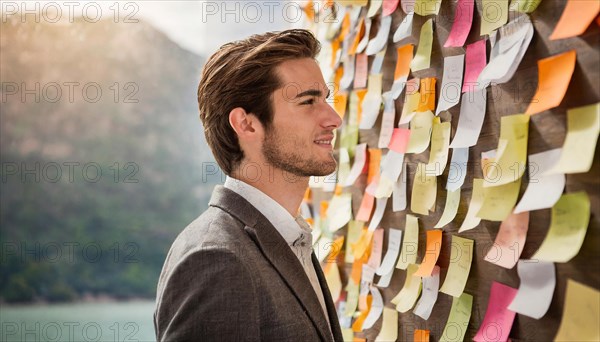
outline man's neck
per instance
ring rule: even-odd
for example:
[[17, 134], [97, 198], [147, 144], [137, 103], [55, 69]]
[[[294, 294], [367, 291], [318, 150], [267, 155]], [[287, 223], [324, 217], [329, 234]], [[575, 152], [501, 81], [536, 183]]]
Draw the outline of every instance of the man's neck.
[[[243, 165], [230, 175], [231, 177], [242, 181], [256, 188], [270, 197], [278, 203], [290, 213], [294, 217], [298, 216], [298, 211], [306, 190], [308, 186], [309, 178], [296, 176], [276, 168], [263, 167], [262, 169], [257, 169], [256, 167], [246, 168]], [[250, 172], [240, 172], [240, 170], [247, 170]]]

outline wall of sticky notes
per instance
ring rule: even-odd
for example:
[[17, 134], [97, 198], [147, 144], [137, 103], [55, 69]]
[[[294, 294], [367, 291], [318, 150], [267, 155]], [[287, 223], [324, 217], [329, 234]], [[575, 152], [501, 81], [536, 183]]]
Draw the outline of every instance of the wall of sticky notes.
[[328, 177], [312, 178], [301, 212], [313, 226], [314, 250], [324, 265], [346, 340], [393, 341], [600, 340], [600, 164], [597, 140], [600, 132], [600, 2], [583, 0], [378, 0], [314, 1], [305, 4], [305, 26], [313, 30], [323, 45], [318, 61], [332, 92], [332, 104], [344, 122], [337, 134], [335, 153], [338, 159], [338, 170]]

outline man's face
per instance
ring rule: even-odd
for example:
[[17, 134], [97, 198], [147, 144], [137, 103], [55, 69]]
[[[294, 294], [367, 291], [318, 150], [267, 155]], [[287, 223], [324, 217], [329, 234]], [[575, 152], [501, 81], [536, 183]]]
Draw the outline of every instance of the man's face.
[[277, 168], [301, 177], [322, 176], [335, 172], [336, 164], [332, 154], [333, 150], [332, 142], [335, 129], [341, 125], [341, 118], [326, 101], [329, 92], [317, 63], [312, 59], [306, 58], [287, 61], [278, 66], [276, 71], [284, 86], [274, 92], [273, 99], [273, 119], [272, 124], [265, 134], [262, 147], [262, 151], [267, 162]]

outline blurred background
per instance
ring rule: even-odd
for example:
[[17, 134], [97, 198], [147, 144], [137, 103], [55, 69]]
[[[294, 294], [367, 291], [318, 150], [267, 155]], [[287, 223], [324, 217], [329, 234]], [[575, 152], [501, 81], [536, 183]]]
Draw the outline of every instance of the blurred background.
[[207, 147], [198, 115], [196, 92], [203, 63], [220, 45], [256, 33], [302, 26], [302, 2], [241, 1], [2, 1], [0, 31], [0, 177], [0, 303], [1, 341], [154, 341], [152, 318], [157, 280], [168, 249], [177, 234], [206, 208], [213, 187], [224, 179]]

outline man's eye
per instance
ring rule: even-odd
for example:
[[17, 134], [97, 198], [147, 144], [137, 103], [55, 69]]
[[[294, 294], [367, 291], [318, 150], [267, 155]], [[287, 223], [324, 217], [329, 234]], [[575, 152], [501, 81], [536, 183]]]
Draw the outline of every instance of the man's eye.
[[300, 103], [302, 104], [300, 105], [311, 105], [315, 103], [315, 100], [313, 99], [309, 99]]

